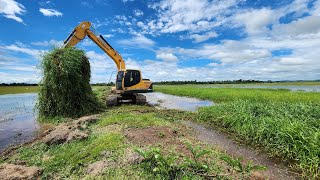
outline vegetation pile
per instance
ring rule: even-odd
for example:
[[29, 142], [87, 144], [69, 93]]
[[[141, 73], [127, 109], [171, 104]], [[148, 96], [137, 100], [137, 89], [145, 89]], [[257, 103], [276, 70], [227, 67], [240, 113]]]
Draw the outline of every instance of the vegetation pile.
[[79, 117], [83, 115], [93, 113], [98, 111], [101, 109], [101, 105], [93, 93], [90, 83], [90, 65], [88, 59], [83, 51], [72, 47], [61, 49], [55, 49], [45, 54], [42, 59], [41, 66], [43, 77], [38, 95], [38, 101], [37, 106], [40, 117], [48, 118], [59, 117]]

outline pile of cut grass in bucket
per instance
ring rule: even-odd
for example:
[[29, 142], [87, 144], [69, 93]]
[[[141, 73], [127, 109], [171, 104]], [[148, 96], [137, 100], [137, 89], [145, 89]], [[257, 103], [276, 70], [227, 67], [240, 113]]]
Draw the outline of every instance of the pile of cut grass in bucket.
[[40, 118], [70, 117], [72, 118], [101, 111], [102, 106], [93, 93], [90, 83], [90, 65], [88, 57], [87, 58], [84, 52], [85, 51], [72, 47], [61, 49], [54, 49], [43, 55], [41, 64], [40, 65], [43, 75], [38, 96], [38, 100], [37, 104], [38, 114]]

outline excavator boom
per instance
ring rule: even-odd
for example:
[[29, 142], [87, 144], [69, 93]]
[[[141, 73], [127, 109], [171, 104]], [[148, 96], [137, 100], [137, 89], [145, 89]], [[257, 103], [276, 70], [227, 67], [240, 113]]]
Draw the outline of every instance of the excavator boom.
[[117, 67], [118, 71], [125, 70], [126, 68], [125, 63], [120, 54], [100, 35], [98, 36], [94, 34], [91, 30], [91, 23], [89, 22], [83, 22], [75, 28], [64, 42], [63, 47], [70, 46], [74, 46], [76, 45], [87, 36], [97, 45], [106, 53], [107, 53], [110, 58], [114, 61]]
[[140, 93], [150, 92], [153, 90], [152, 86], [152, 82], [148, 79], [142, 79], [142, 76], [140, 70], [127, 69], [124, 61], [120, 54], [102, 37], [104, 36], [94, 34], [91, 29], [95, 29], [91, 26], [91, 22], [82, 22], [76, 27], [74, 29], [64, 42], [62, 48], [69, 46], [75, 46], [87, 36], [107, 54], [115, 63], [117, 67], [118, 72], [116, 78], [115, 87], [112, 87], [112, 94], [108, 96], [107, 101], [108, 106], [116, 105], [119, 101], [125, 101], [129, 100], [137, 104], [142, 104], [146, 103], [146, 97]]

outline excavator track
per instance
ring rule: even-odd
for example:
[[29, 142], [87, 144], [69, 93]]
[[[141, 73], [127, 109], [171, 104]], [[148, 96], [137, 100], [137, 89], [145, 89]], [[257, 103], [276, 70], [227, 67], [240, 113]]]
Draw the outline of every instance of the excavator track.
[[146, 96], [142, 94], [134, 94], [135, 98], [135, 102], [134, 103], [138, 105], [143, 105], [147, 103], [146, 100]]
[[106, 100], [106, 104], [109, 108], [110, 107], [118, 105], [118, 95], [114, 94], [110, 94], [112, 95], [107, 96]]
[[138, 105], [143, 105], [147, 103], [146, 100], [146, 96], [142, 94], [135, 93], [131, 95], [122, 96], [117, 94], [112, 94], [108, 96], [107, 95], [106, 101], [106, 105], [109, 107], [116, 106], [122, 103], [130, 103]]

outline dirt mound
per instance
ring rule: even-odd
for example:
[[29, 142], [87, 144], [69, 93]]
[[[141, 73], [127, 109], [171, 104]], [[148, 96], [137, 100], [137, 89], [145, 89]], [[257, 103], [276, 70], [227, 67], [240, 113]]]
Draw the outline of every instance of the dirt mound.
[[3, 163], [0, 167], [0, 176], [2, 180], [11, 180], [22, 179], [29, 180], [38, 179], [42, 172], [39, 168], [33, 166], [29, 167], [18, 165]]
[[58, 126], [44, 137], [42, 140], [42, 142], [46, 143], [47, 145], [58, 144], [67, 143], [73, 140], [78, 139], [84, 139], [88, 137], [88, 135], [87, 133], [80, 130], [79, 126], [71, 125], [68, 126], [68, 125], [63, 124]]
[[124, 133], [128, 140], [134, 143], [135, 144], [141, 145], [145, 145], [161, 143], [167, 142], [173, 139], [177, 136], [177, 133], [169, 128], [167, 127], [149, 127], [147, 128], [142, 129], [130, 128], [126, 129]]
[[86, 172], [89, 174], [94, 175], [98, 175], [102, 174], [105, 168], [110, 167], [112, 167], [116, 164], [113, 161], [103, 160], [99, 161], [93, 163], [89, 165], [88, 166]]
[[98, 114], [94, 115], [80, 117], [77, 121], [74, 122], [79, 125], [82, 125], [87, 124], [85, 125], [96, 122], [98, 119], [99, 121], [100, 115]]
[[[125, 129], [124, 134], [127, 139], [131, 142], [138, 145], [142, 146], [149, 145], [154, 145], [159, 144], [164, 146], [165, 147], [169, 146], [173, 146], [176, 151], [184, 154], [188, 156], [192, 156], [189, 150], [184, 143], [183, 143], [177, 138], [181, 135], [178, 132], [168, 127], [155, 127], [151, 126], [146, 128], [141, 129], [135, 128], [131, 128]], [[166, 152], [167, 148], [163, 150]]]
[[69, 123], [64, 123], [57, 126], [53, 129], [49, 130], [46, 135], [42, 138], [42, 142], [48, 144], [46, 145], [67, 143], [73, 140], [77, 140], [86, 139], [88, 136], [88, 132], [82, 130], [87, 129], [87, 125], [96, 121], [99, 119], [99, 115], [92, 115], [90, 116], [85, 116], [78, 119]]
[[139, 154], [137, 152], [129, 151], [127, 152], [126, 163], [131, 165], [134, 164], [140, 164], [144, 159], [144, 157], [143, 157]]

